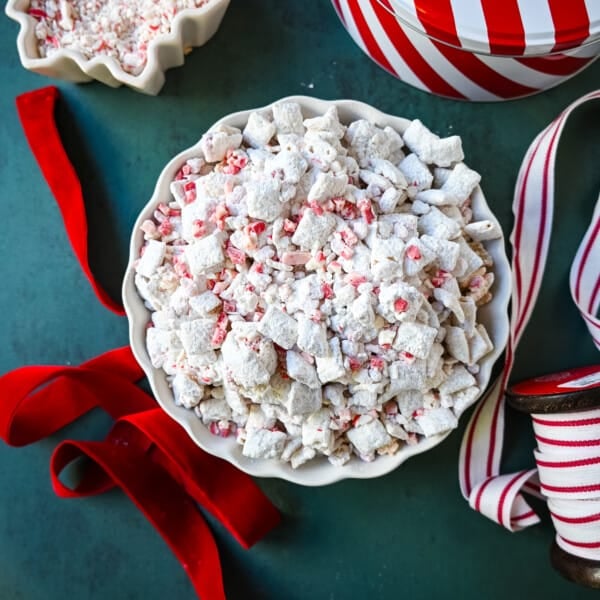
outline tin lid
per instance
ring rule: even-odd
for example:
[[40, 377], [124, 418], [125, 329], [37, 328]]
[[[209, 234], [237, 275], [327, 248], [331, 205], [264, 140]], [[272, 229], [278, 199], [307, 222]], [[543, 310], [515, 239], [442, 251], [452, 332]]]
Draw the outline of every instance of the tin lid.
[[434, 39], [452, 46], [479, 53], [486, 54], [515, 56], [547, 54], [564, 51], [600, 41], [600, 0], [507, 0], [500, 2], [496, 0], [376, 0], [393, 11], [396, 16], [407, 25], [424, 33]]
[[529, 379], [516, 384], [508, 388], [506, 393], [509, 404], [515, 409], [529, 413], [545, 413], [566, 412], [576, 410], [583, 410], [600, 406], [600, 365], [592, 365], [563, 371]]

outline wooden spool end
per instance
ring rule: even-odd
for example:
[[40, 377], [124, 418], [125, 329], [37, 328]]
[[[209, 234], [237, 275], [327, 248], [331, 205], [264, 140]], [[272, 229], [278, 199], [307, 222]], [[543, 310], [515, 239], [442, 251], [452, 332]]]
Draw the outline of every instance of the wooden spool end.
[[537, 377], [520, 382], [508, 388], [506, 392], [507, 401], [510, 406], [518, 411], [530, 414], [543, 414], [582, 411], [600, 407], [600, 365], [583, 367]]
[[565, 578], [578, 584], [591, 588], [600, 589], [600, 561], [596, 561], [574, 556], [558, 546], [558, 544], [554, 541], [550, 549], [550, 560], [553, 567]]

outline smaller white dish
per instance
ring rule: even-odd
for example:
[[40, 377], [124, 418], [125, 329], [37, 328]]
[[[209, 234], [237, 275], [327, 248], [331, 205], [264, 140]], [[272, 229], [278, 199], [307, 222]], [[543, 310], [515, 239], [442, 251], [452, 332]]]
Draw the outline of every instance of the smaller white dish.
[[5, 10], [7, 16], [21, 24], [17, 39], [17, 49], [23, 67], [36, 73], [55, 78], [75, 82], [83, 82], [97, 80], [111, 87], [127, 86], [137, 91], [155, 96], [161, 89], [165, 81], [165, 70], [184, 64], [184, 56], [191, 48], [202, 46], [215, 34], [224, 16], [230, 0], [211, 0], [200, 8], [186, 9], [177, 14], [172, 21], [170, 33], [156, 36], [149, 44], [147, 51], [147, 61], [142, 71], [137, 75], [126, 72], [115, 58], [99, 55], [89, 59], [80, 52], [68, 49], [60, 49], [47, 58], [40, 57], [35, 30], [37, 20], [27, 12], [30, 4], [30, 0], [8, 0]]
[[[135, 286], [135, 263], [144, 244], [144, 235], [140, 227], [145, 220], [150, 219], [159, 203], [167, 203], [171, 200], [170, 183], [186, 160], [202, 155], [200, 142], [171, 159], [159, 177], [152, 198], [142, 210], [134, 226], [130, 247], [129, 261], [123, 284], [123, 299], [129, 322], [130, 343], [135, 356], [146, 373], [155, 396], [161, 407], [184, 428], [193, 440], [204, 450], [228, 461], [243, 471], [255, 476], [276, 477], [307, 486], [326, 485], [345, 478], [373, 478], [389, 473], [411, 456], [419, 454], [436, 446], [446, 438], [450, 431], [422, 439], [415, 445], [404, 445], [396, 454], [378, 457], [372, 462], [363, 462], [355, 457], [343, 466], [334, 466], [323, 457], [315, 459], [295, 470], [289, 464], [276, 460], [252, 459], [242, 455], [242, 448], [232, 436], [224, 438], [212, 434], [194, 412], [175, 405], [172, 391], [168, 384], [165, 372], [152, 366], [146, 347], [146, 331], [150, 314]], [[478, 310], [478, 321], [486, 327], [495, 348], [479, 362], [480, 369], [476, 377], [478, 385], [482, 391], [488, 386], [493, 365], [504, 349], [508, 338], [509, 325], [507, 309], [511, 290], [511, 276], [503, 238], [487, 241], [485, 245], [494, 262], [495, 281], [492, 300]], [[381, 127], [389, 126], [402, 134], [410, 124], [409, 120], [385, 114], [366, 104], [349, 100], [326, 101], [308, 97], [294, 96], [282, 100], [298, 103], [305, 119], [324, 114], [332, 106], [336, 106], [341, 123], [347, 124], [358, 119], [366, 119]], [[487, 204], [481, 188], [477, 187], [472, 195], [473, 220], [487, 219], [500, 226]], [[271, 109], [272, 104], [265, 107], [233, 113], [223, 118], [214, 125], [228, 125], [243, 129], [251, 112]]]

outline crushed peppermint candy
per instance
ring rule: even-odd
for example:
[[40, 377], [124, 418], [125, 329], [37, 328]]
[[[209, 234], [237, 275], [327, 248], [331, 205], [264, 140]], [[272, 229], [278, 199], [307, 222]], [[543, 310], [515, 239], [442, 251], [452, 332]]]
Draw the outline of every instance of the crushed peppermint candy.
[[40, 56], [49, 57], [58, 50], [66, 49], [79, 52], [89, 60], [97, 56], [113, 57], [125, 72], [138, 76], [146, 66], [148, 46], [155, 39], [170, 32], [173, 19], [181, 10], [201, 7], [214, 0], [140, 0], [133, 2], [122, 0], [32, 0], [27, 13], [38, 21], [35, 30]]
[[415, 119], [402, 135], [390, 127], [381, 128], [365, 119], [342, 125], [334, 105], [323, 115], [305, 119], [298, 104], [280, 101], [270, 110], [252, 113], [243, 130], [220, 124], [201, 137], [199, 154], [183, 163], [170, 185], [171, 201], [157, 206], [153, 216], [142, 224], [145, 241], [135, 267], [135, 284], [151, 313], [146, 342], [151, 363], [166, 373], [176, 404], [191, 409], [215, 436], [234, 436], [246, 457], [287, 461], [294, 469], [318, 456], [326, 456], [333, 465], [343, 465], [354, 455], [367, 462], [457, 426], [458, 417], [480, 392], [476, 377], [480, 360], [494, 348], [484, 326], [477, 321], [478, 307], [490, 301], [494, 274], [484, 242], [502, 235], [496, 223], [472, 220], [471, 196], [481, 177], [465, 165], [459, 137], [441, 139]]

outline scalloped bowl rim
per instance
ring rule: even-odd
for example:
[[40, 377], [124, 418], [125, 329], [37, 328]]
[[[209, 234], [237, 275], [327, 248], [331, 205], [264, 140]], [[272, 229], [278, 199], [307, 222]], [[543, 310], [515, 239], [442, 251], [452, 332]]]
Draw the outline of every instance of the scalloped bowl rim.
[[158, 54], [160, 46], [169, 46], [183, 49], [183, 41], [181, 37], [181, 29], [186, 19], [199, 19], [215, 11], [217, 6], [224, 5], [223, 12], [225, 11], [231, 0], [211, 0], [201, 7], [184, 9], [175, 15], [171, 23], [171, 30], [154, 38], [149, 43], [147, 53], [147, 61], [142, 71], [136, 76], [124, 70], [116, 59], [112, 57], [99, 55], [88, 59], [80, 52], [70, 49], [60, 49], [49, 57], [33, 57], [27, 53], [25, 42], [27, 36], [35, 35], [35, 19], [21, 9], [16, 8], [16, 4], [23, 3], [29, 4], [28, 0], [8, 0], [5, 7], [5, 13], [12, 19], [20, 24], [17, 40], [18, 53], [23, 66], [29, 70], [36, 70], [50, 68], [55, 68], [60, 71], [58, 67], [63, 59], [69, 60], [77, 66], [83, 76], [92, 79], [97, 79], [89, 72], [99, 66], [104, 66], [115, 80], [120, 83], [142, 91], [152, 84], [152, 79], [159, 73], [164, 73], [169, 67], [162, 68], [158, 61]]
[[[157, 204], [169, 195], [169, 184], [184, 160], [201, 154], [199, 141], [169, 161], [158, 178], [152, 197], [139, 214], [131, 237], [129, 262], [123, 283], [123, 300], [129, 324], [130, 341], [133, 353], [147, 375], [152, 390], [160, 406], [185, 429], [195, 443], [204, 450], [229, 462], [250, 475], [261, 477], [275, 477], [306, 486], [322, 486], [348, 478], [367, 479], [382, 476], [392, 471], [410, 457], [429, 450], [444, 440], [453, 430], [427, 438], [412, 446], [406, 444], [393, 456], [381, 456], [369, 463], [361, 461], [354, 456], [345, 466], [334, 466], [323, 457], [317, 458], [295, 470], [287, 463], [271, 459], [250, 459], [241, 454], [242, 447], [232, 437], [221, 438], [210, 433], [193, 411], [176, 406], [164, 372], [152, 366], [146, 350], [144, 333], [150, 314], [135, 288], [133, 263], [138, 256], [144, 238], [139, 225], [150, 216]], [[503, 351], [507, 341], [509, 329], [508, 308], [511, 291], [510, 269], [502, 237], [486, 243], [486, 247], [493, 259], [495, 276], [493, 300], [478, 311], [479, 321], [484, 323], [494, 343], [494, 350], [480, 361], [480, 371], [477, 377], [482, 390], [469, 406], [475, 404], [489, 385], [492, 367]], [[220, 119], [211, 128], [224, 124], [243, 127], [250, 112], [267, 110], [277, 102], [285, 101], [298, 102], [301, 106], [305, 117], [324, 113], [332, 104], [337, 107], [342, 123], [363, 117], [381, 126], [390, 125], [402, 133], [411, 121], [384, 113], [367, 104], [352, 100], [325, 100], [304, 96], [288, 96], [262, 107], [235, 112]], [[476, 218], [487, 218], [499, 224], [488, 205], [479, 185], [473, 195], [473, 210]]]

